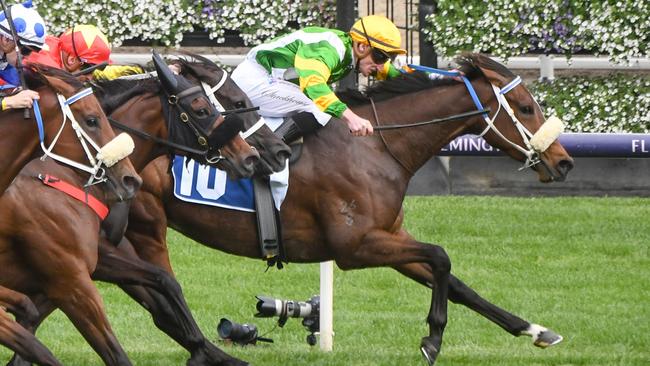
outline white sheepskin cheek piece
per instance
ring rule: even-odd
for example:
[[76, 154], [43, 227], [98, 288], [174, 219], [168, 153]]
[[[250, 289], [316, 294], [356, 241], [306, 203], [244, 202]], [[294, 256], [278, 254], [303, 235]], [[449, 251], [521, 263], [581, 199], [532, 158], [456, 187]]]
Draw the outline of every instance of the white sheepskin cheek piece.
[[548, 119], [532, 137], [530, 141], [531, 147], [536, 151], [540, 153], [546, 151], [551, 144], [557, 139], [564, 130], [565, 125], [558, 117], [553, 116]]
[[134, 142], [129, 134], [125, 133], [122, 133], [116, 137], [104, 146], [101, 149], [97, 155], [97, 159], [102, 161], [106, 167], [110, 167], [131, 154], [134, 149]]

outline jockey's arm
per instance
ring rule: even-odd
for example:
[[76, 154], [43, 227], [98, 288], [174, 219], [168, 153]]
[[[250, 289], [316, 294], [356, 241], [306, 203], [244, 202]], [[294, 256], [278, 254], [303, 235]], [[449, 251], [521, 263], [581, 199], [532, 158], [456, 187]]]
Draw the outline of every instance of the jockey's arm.
[[347, 125], [351, 133], [356, 136], [362, 136], [371, 135], [373, 131], [372, 126], [369, 121], [357, 115], [342, 102], [338, 98], [327, 83], [330, 73], [330, 69], [324, 62], [314, 59], [303, 59], [296, 55], [295, 66], [299, 76], [300, 89], [316, 104], [319, 109], [335, 117], [342, 119]]
[[118, 78], [122, 76], [126, 76], [130, 75], [141, 74], [145, 72], [141, 67], [134, 65], [108, 65], [102, 70], [95, 70], [93, 73], [93, 77], [96, 78], [106, 79], [110, 80]]

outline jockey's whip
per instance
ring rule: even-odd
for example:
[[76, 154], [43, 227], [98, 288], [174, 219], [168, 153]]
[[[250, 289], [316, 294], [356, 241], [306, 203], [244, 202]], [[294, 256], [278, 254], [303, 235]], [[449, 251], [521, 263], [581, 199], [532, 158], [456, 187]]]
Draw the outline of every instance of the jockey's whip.
[[[9, 28], [14, 41], [17, 60], [16, 68], [18, 73], [20, 82], [22, 87], [26, 89], [26, 83], [24, 78], [22, 60], [22, 55], [20, 51], [19, 44], [19, 40], [16, 32], [15, 27], [11, 13], [6, 5], [5, 0], [0, 0], [6, 19], [7, 19]], [[30, 115], [29, 108], [25, 108], [23, 114], [25, 119], [31, 119]]]
[[108, 64], [108, 62], [104, 61], [104, 62], [92, 66], [82, 70], [76, 72], [71, 74], [75, 77], [77, 77], [90, 74], [94, 72], [96, 70], [104, 70], [104, 69]]

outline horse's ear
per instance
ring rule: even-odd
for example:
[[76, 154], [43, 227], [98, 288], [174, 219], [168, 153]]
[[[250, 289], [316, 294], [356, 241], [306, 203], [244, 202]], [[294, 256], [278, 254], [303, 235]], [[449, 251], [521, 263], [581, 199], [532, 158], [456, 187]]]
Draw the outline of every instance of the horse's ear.
[[50, 76], [40, 73], [40, 76], [44, 79], [45, 83], [51, 87], [56, 93], [64, 95], [70, 95], [73, 91], [71, 86], [66, 82], [61, 79], [56, 77]]
[[482, 72], [485, 76], [490, 82], [492, 84], [500, 88], [504, 87], [508, 82], [508, 81], [504, 76], [493, 70], [479, 66]]
[[172, 93], [176, 93], [178, 88], [178, 82], [176, 78], [173, 73], [162, 59], [160, 55], [154, 50], [152, 56], [153, 63], [156, 69], [158, 77], [163, 86], [165, 90]]

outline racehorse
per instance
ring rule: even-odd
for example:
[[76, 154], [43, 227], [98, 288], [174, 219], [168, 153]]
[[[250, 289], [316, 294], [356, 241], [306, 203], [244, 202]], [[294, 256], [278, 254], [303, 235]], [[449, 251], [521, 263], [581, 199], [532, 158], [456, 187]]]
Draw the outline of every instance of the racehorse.
[[[174, 312], [173, 321], [180, 324], [180, 331], [170, 335], [193, 354], [188, 364], [203, 364], [203, 362], [214, 362], [208, 364], [240, 364], [241, 362], [227, 355], [206, 340], [191, 317], [176, 281], [165, 272], [130, 255], [128, 242], [121, 243], [118, 250], [103, 239], [99, 247], [98, 265], [93, 278], [119, 284], [133, 297], [153, 314], [157, 324], [165, 332], [166, 320], [160, 320], [156, 313], [161, 310]], [[112, 112], [111, 116], [128, 122], [121, 123], [114, 119], [110, 121], [115, 125], [134, 133], [134, 137], [143, 137], [150, 133], [149, 138], [139, 139], [133, 156], [134, 166], [142, 168], [150, 159], [169, 149], [168, 145], [151, 144], [153, 140], [160, 142], [167, 134], [167, 126], [158, 95], [162, 93], [156, 80], [149, 78], [138, 80], [129, 80], [99, 81], [95, 86], [106, 110]], [[204, 111], [211, 107], [204, 95], [200, 102], [195, 99], [197, 93], [202, 96], [202, 90], [185, 84], [171, 88], [173, 92], [179, 96], [178, 104], [185, 103], [191, 119], [205, 119], [205, 115], [214, 115]], [[169, 73], [166, 66], [162, 67], [155, 63], [161, 84], [169, 86], [176, 77]], [[53, 304], [43, 299], [38, 300], [41, 318], [53, 311]], [[143, 285], [159, 289], [159, 281], [166, 284], [158, 294], [136, 285]], [[178, 142], [192, 141], [191, 136], [187, 139], [179, 141], [176, 135], [177, 144], [171, 146], [175, 151], [179, 146]], [[116, 271], [102, 272], [102, 266], [108, 264]], [[187, 146], [179, 150], [196, 159], [201, 159], [191, 152], [187, 154]], [[24, 364], [24, 360], [14, 357], [12, 364]], [[238, 88], [230, 93], [246, 97]], [[133, 99], [148, 100], [150, 103], [134, 103]], [[220, 126], [212, 133], [224, 133]], [[254, 133], [249, 131], [244, 133], [257, 135], [261, 130]], [[235, 115], [229, 115], [226, 119], [234, 119]], [[135, 118], [135, 122], [124, 118], [128, 117]], [[244, 155], [252, 151], [248, 149], [243, 151]], [[193, 90], [195, 94], [188, 94], [187, 90]], [[237, 135], [232, 140], [242, 139]], [[225, 132], [239, 132], [231, 129]], [[250, 159], [240, 159], [239, 161], [250, 161]], [[152, 106], [158, 100], [158, 106]], [[244, 120], [244, 126], [249, 121]], [[255, 125], [256, 120], [250, 122]]]
[[[129, 88], [130, 98], [143, 98], [142, 94], [146, 91], [157, 96], [163, 93], [178, 95], [178, 104], [184, 106], [182, 112], [189, 116], [190, 121], [184, 121], [186, 126], [189, 122], [196, 124], [207, 133], [211, 133], [207, 139], [212, 147], [218, 148], [222, 145], [215, 146], [211, 143], [219, 140], [226, 144], [222, 150], [224, 155], [234, 158], [238, 161], [246, 162], [248, 166], [252, 165], [249, 157], [257, 155], [242, 140], [238, 133], [240, 128], [225, 130], [221, 127], [228, 124], [221, 118], [217, 119], [218, 115], [201, 90], [188, 84], [181, 84], [184, 79], [179, 78], [180, 85], [172, 85], [169, 91], [170, 86], [176, 78], [172, 76], [162, 74], [169, 79], [162, 77], [163, 88], [159, 87], [157, 81], [146, 82], [141, 88]], [[138, 162], [143, 165], [156, 156], [170, 148], [169, 144], [164, 148], [159, 148], [159, 143], [167, 138], [168, 130], [172, 130], [172, 125], [166, 123], [166, 117], [162, 112], [160, 97], [154, 98], [150, 96], [148, 98], [158, 101], [160, 107], [152, 109], [151, 103], [141, 106], [144, 107], [134, 114], [137, 118], [135, 122], [123, 120], [127, 127], [134, 132], [139, 132], [135, 136], [149, 136], [149, 138], [141, 141], [138, 145], [139, 157]], [[180, 148], [181, 152], [191, 156], [196, 159], [204, 158], [196, 153], [198, 145], [195, 138], [186, 138], [177, 132], [175, 136], [169, 138], [176, 142], [170, 147], [175, 151]], [[111, 94], [112, 98], [103, 98], [111, 102], [121, 105], [125, 99]], [[223, 134], [227, 135], [216, 138], [211, 138], [212, 134]], [[41, 306], [54, 305], [45, 301], [40, 301]], [[222, 353], [217, 355], [222, 358], [232, 359]], [[111, 247], [105, 241], [101, 247]], [[133, 108], [136, 109], [142, 105], [135, 104]], [[14, 363], [20, 363], [20, 359], [14, 359]], [[153, 273], [159, 277], [160, 270]], [[223, 141], [225, 136], [228, 136], [229, 141]], [[229, 117], [231, 122], [238, 119]], [[175, 283], [172, 277], [168, 282]], [[210, 352], [216, 352], [208, 346]], [[119, 125], [125, 127], [124, 123]], [[131, 279], [132, 283], [137, 281]], [[190, 89], [194, 91], [188, 93]], [[160, 112], [155, 113], [156, 109]]]
[[[477, 116], [461, 120], [379, 132], [369, 138], [352, 137], [342, 123], [332, 122], [312, 136], [305, 137], [302, 157], [291, 169], [289, 188], [281, 213], [286, 261], [303, 263], [333, 260], [344, 270], [388, 266], [432, 290], [432, 299], [427, 321], [431, 332], [421, 341], [421, 351], [431, 365], [439, 353], [447, 317], [447, 299], [464, 305], [481, 314], [515, 336], [530, 335], [537, 346], [545, 347], [561, 341], [561, 337], [541, 326], [530, 323], [488, 302], [450, 273], [450, 261], [442, 247], [418, 241], [402, 228], [403, 213], [402, 206], [409, 180], [418, 169], [446, 144], [459, 135], [468, 133], [483, 134], [486, 141], [517, 160], [527, 160], [542, 182], [563, 181], [574, 162], [557, 140], [533, 155], [521, 134], [522, 127], [531, 132], [537, 132], [546, 120], [539, 106], [524, 85], [514, 83], [515, 75], [502, 65], [481, 54], [469, 54], [459, 60], [461, 69], [468, 77], [482, 104], [493, 111], [489, 119]], [[201, 244], [232, 254], [256, 258], [260, 256], [254, 214], [187, 203], [174, 198], [168, 160], [160, 158], [141, 172], [145, 183], [132, 207], [127, 234], [141, 257], [172, 271], [166, 251], [166, 226], [172, 227]], [[355, 106], [351, 98], [347, 102], [356, 113], [382, 126], [424, 121], [477, 109], [464, 84], [449, 80], [432, 80], [418, 72], [375, 84]]]
[[[34, 110], [34, 118], [63, 114], [62, 130], [68, 118], [78, 138], [75, 156], [83, 155], [86, 160], [75, 161], [56, 153], [56, 149], [45, 149], [47, 160], [37, 159], [25, 166], [0, 198], [0, 263], [3, 267], [0, 277], [0, 285], [29, 296], [42, 295], [48, 298], [69, 317], [80, 332], [108, 360], [119, 360], [120, 349], [108, 324], [98, 292], [89, 279], [96, 260], [100, 221], [96, 215], [86, 215], [91, 205], [104, 214], [108, 213], [107, 202], [131, 199], [142, 182], [128, 159], [123, 159], [133, 150], [133, 141], [127, 134], [116, 138], [98, 102], [92, 95], [92, 91], [68, 73], [55, 69], [33, 65], [34, 73], [27, 73], [31, 85], [42, 83], [37, 89], [41, 97]], [[19, 352], [29, 352], [26, 356], [38, 364], [58, 365], [58, 361], [31, 337], [27, 348], [12, 348]], [[76, 190], [78, 200], [74, 200], [81, 209], [61, 203], [62, 194], [50, 187], [65, 185], [64, 181], [85, 188]], [[72, 171], [56, 163], [55, 160], [74, 167], [81, 173], [64, 173]], [[92, 202], [98, 198], [106, 204], [86, 205], [79, 201]], [[98, 184], [110, 187], [109, 194], [103, 194]], [[20, 329], [14, 329], [17, 337], [24, 336]], [[54, 137], [53, 141], [57, 146], [63, 143]], [[56, 172], [57, 177], [49, 177], [50, 172]], [[97, 155], [93, 155], [91, 149], [97, 149]], [[67, 220], [56, 220], [58, 216]]]

